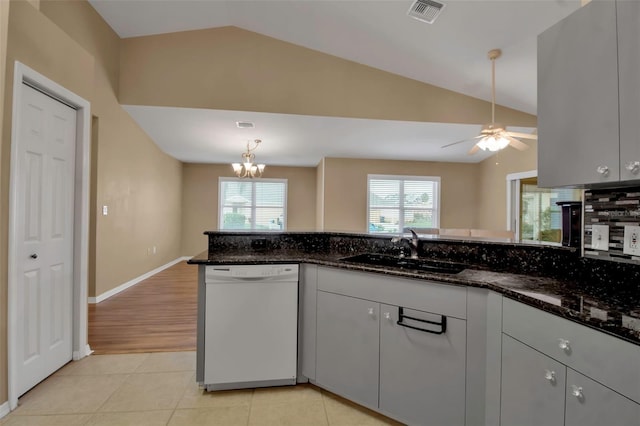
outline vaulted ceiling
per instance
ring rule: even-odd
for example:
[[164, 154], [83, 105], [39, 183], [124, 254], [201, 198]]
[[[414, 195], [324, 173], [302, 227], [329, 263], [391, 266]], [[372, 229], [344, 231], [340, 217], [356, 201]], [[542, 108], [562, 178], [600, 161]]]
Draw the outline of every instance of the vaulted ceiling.
[[[497, 62], [497, 104], [532, 114], [536, 114], [536, 42], [538, 34], [580, 7], [580, 0], [446, 0], [439, 16], [432, 25], [407, 16], [412, 0], [246, 0], [161, 0], [88, 0], [122, 38], [214, 27], [235, 26], [352, 61], [485, 100], [491, 97], [490, 63], [486, 53], [493, 48], [501, 48], [504, 54]], [[439, 161], [479, 161], [489, 154], [467, 157], [468, 144], [442, 152], [440, 146], [453, 141], [475, 136], [479, 130], [477, 126], [425, 123], [382, 122], [373, 124], [369, 120], [331, 119], [324, 117], [256, 115], [267, 135], [262, 150], [268, 150], [268, 139], [278, 140], [295, 139], [318, 128], [327, 129], [328, 134], [315, 134], [321, 139], [342, 134], [344, 138], [339, 151], [335, 146], [299, 161], [300, 165], [314, 163], [318, 155], [354, 157], [366, 143], [368, 155], [373, 157], [405, 159], [415, 150], [420, 134], [424, 135], [422, 143], [425, 153], [420, 159]], [[200, 121], [187, 112], [133, 107], [129, 111], [165, 151], [188, 162], [190, 157], [173, 151], [160, 140], [165, 132], [161, 125], [186, 132]], [[210, 122], [231, 118], [230, 112], [212, 110], [208, 112]], [[389, 134], [397, 134], [394, 151], [384, 147]], [[230, 129], [211, 137], [230, 138], [239, 137]]]

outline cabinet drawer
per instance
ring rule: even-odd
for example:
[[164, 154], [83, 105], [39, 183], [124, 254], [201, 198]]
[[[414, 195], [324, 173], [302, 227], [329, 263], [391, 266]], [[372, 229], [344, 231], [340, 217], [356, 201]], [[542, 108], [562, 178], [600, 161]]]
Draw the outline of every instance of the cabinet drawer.
[[415, 309], [463, 319], [466, 319], [466, 287], [440, 284], [424, 280], [409, 279], [374, 273], [347, 271], [334, 268], [319, 267], [317, 287], [319, 290]]
[[640, 347], [598, 331], [512, 300], [505, 298], [503, 304], [503, 332], [509, 335], [595, 380], [640, 403]]
[[640, 405], [616, 393], [596, 382], [568, 368], [567, 375], [566, 402], [566, 411], [565, 426], [579, 426], [600, 425], [617, 426], [640, 425]]

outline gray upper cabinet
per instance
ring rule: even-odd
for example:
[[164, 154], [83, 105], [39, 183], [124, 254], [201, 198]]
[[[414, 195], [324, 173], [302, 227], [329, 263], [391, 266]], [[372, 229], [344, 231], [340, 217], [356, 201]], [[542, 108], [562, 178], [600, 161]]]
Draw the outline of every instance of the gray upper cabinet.
[[632, 0], [617, 1], [618, 50], [620, 118], [620, 144], [621, 180], [633, 180], [640, 179], [640, 2]]
[[[538, 36], [538, 186], [543, 187], [578, 186], [611, 183], [620, 181], [618, 87], [616, 12], [616, 3], [609, 1], [592, 1]], [[634, 40], [636, 61], [638, 54], [638, 38]], [[640, 80], [637, 73], [628, 77]], [[635, 126], [639, 120], [635, 116]]]

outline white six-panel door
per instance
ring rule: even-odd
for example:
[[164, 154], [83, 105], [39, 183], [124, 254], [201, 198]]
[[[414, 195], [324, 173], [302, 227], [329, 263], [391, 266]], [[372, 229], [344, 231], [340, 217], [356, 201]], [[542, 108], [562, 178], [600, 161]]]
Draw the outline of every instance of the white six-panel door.
[[66, 363], [72, 358], [72, 338], [74, 186], [76, 124], [76, 110], [26, 85], [22, 91], [19, 123], [18, 166], [18, 205], [16, 222], [18, 239], [16, 249], [18, 287], [17, 326], [18, 330], [16, 374], [18, 395], [21, 395]]

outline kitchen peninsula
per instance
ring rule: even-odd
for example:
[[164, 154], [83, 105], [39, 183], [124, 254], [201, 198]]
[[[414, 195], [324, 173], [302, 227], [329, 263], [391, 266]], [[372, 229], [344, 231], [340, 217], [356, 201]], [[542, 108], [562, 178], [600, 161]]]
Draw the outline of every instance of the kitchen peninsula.
[[[424, 269], [402, 262], [397, 266], [362, 263], [354, 255], [372, 252], [395, 260], [407, 245], [382, 236], [330, 233], [250, 233], [206, 232], [210, 249], [189, 261], [200, 266], [199, 295], [205, 293], [204, 278], [207, 266], [231, 264], [300, 264], [299, 304], [298, 380], [310, 382], [408, 424], [503, 424], [566, 424], [640, 424], [640, 268], [630, 265], [581, 258], [578, 249], [474, 240], [420, 239], [418, 247], [419, 260], [464, 266], [462, 272]], [[204, 330], [199, 329], [197, 381], [202, 382], [203, 349]], [[204, 305], [199, 303], [199, 324], [204, 317]]]

